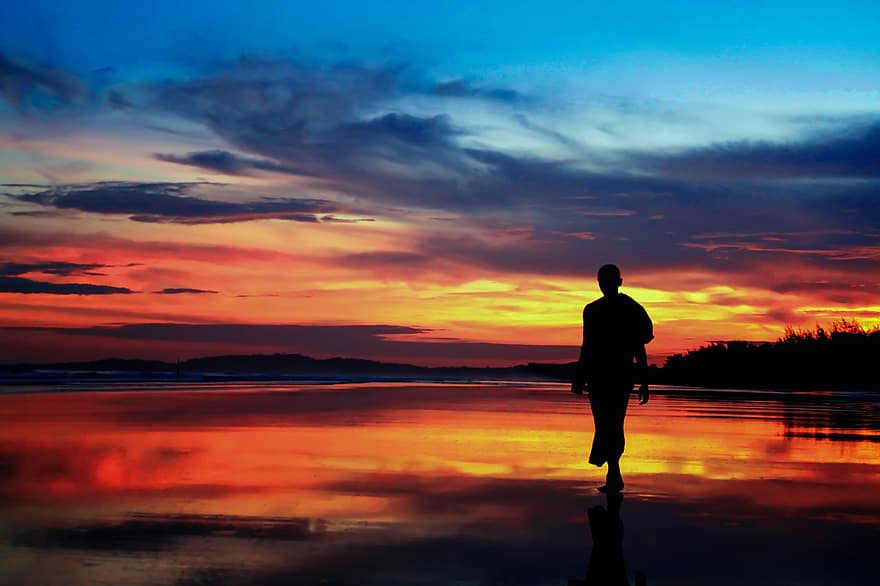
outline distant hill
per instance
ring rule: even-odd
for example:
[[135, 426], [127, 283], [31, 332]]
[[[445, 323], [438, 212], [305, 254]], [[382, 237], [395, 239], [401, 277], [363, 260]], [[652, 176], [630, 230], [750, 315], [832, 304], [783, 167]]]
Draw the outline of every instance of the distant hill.
[[[661, 369], [653, 365], [649, 370], [648, 382], [713, 388], [764, 389], [803, 389], [878, 390], [880, 385], [874, 366], [880, 354], [880, 329], [865, 330], [855, 321], [839, 321], [829, 330], [818, 327], [813, 331], [788, 330], [783, 337], [774, 342], [725, 341], [711, 343], [691, 351], [669, 356]], [[0, 384], [37, 384], [48, 379], [61, 384], [75, 380], [134, 378], [157, 380], [218, 380], [284, 378], [343, 379], [349, 378], [455, 380], [571, 380], [576, 363], [553, 364], [531, 363], [509, 367], [429, 367], [342, 357], [319, 359], [299, 354], [259, 354], [215, 356], [190, 359], [179, 363], [145, 360], [112, 358], [98, 361], [39, 364], [0, 364]]]

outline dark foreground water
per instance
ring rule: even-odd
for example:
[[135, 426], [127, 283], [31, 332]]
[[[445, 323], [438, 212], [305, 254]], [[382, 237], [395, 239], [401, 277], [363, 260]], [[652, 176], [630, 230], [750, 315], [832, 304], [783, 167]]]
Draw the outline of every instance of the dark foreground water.
[[630, 405], [623, 470], [627, 486], [621, 503], [596, 492], [604, 473], [585, 462], [592, 430], [588, 404], [559, 384], [496, 383], [464, 384], [378, 383], [322, 386], [253, 384], [191, 385], [147, 384], [23, 394], [12, 389], [0, 396], [0, 584], [350, 584], [651, 584], [874, 585], [880, 583], [880, 396], [714, 392], [658, 388], [647, 406]]

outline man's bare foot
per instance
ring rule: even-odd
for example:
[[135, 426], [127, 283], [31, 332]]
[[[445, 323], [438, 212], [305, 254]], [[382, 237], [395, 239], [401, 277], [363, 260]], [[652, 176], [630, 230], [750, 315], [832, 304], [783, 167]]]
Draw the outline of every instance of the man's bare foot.
[[622, 480], [618, 481], [614, 481], [610, 482], [606, 481], [606, 484], [598, 488], [598, 491], [605, 493], [621, 492], [624, 488], [624, 484]]

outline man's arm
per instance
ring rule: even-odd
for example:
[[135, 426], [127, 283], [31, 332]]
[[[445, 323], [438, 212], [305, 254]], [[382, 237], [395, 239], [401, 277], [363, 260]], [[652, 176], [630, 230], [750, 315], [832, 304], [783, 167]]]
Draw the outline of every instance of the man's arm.
[[587, 345], [588, 343], [587, 312], [585, 307], [583, 314], [583, 334], [582, 343], [572, 382], [571, 391], [576, 394], [583, 394], [586, 386], [586, 367], [588, 359], [588, 350]]
[[649, 389], [647, 380], [648, 372], [648, 368], [645, 344], [637, 344], [636, 349], [636, 357], [637, 371], [640, 382], [641, 381], [638, 394], [639, 394], [640, 404], [646, 404], [649, 399]]
[[637, 366], [637, 374], [640, 381], [639, 394], [640, 404], [644, 404], [648, 402], [649, 394], [647, 378], [648, 374], [648, 367], [645, 346], [648, 343], [654, 338], [652, 322], [645, 309], [639, 304], [635, 302], [636, 312], [636, 329], [637, 333], [635, 354]]

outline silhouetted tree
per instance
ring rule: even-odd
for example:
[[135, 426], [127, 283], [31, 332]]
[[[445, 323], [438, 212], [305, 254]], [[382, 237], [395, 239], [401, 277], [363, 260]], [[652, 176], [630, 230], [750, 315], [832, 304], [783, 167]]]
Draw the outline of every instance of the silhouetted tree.
[[761, 387], [817, 389], [844, 388], [855, 390], [880, 387], [873, 365], [880, 353], [880, 328], [876, 327], [867, 330], [854, 320], [839, 320], [831, 325], [830, 332], [818, 324], [814, 330], [801, 330], [787, 327], [782, 337], [774, 342], [718, 341], [688, 352], [669, 356], [660, 375], [662, 382], [699, 386], [756, 388]]

